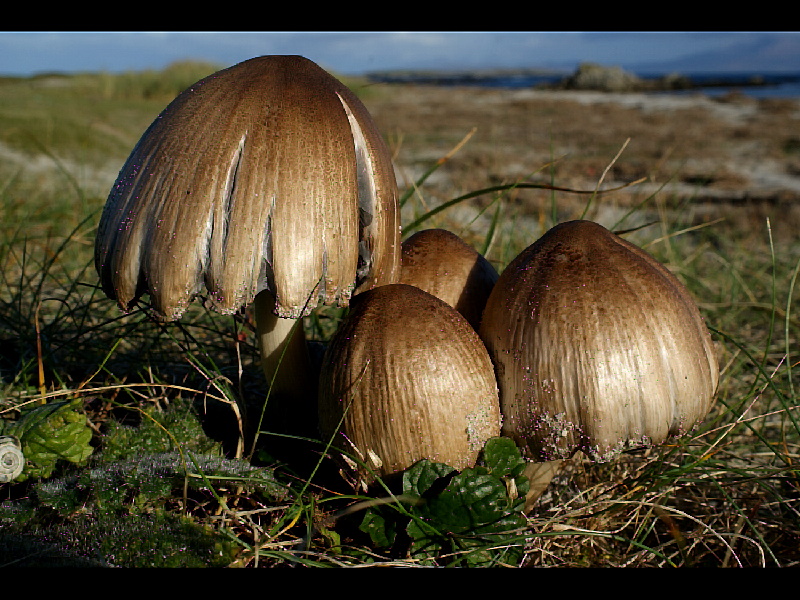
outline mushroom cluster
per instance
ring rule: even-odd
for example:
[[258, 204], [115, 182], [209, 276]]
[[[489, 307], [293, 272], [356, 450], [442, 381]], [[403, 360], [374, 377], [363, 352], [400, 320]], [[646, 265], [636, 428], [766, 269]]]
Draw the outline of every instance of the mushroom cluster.
[[[365, 475], [391, 475], [426, 457], [460, 469], [474, 465], [484, 441], [501, 434], [513, 438], [531, 461], [559, 461], [580, 450], [595, 460], [607, 460], [623, 449], [662, 441], [691, 428], [711, 407], [719, 376], [713, 345], [694, 301], [676, 277], [644, 251], [589, 220], [561, 223], [525, 250], [499, 276], [486, 259], [455, 235], [440, 229], [420, 232], [401, 244], [397, 187], [389, 151], [365, 107], [347, 87], [309, 60], [293, 55], [254, 58], [209, 76], [180, 94], [147, 129], [121, 170], [101, 218], [96, 245], [96, 265], [104, 291], [126, 311], [147, 293], [155, 316], [174, 321], [204, 287], [211, 305], [224, 314], [254, 301], [264, 371], [276, 392], [296, 398], [302, 415], [318, 410], [320, 431], [338, 447], [360, 459]], [[321, 303], [350, 305], [350, 310], [327, 348], [319, 375], [312, 371], [299, 319]]]
[[486, 440], [500, 434], [501, 415], [493, 365], [477, 332], [483, 310], [498, 274], [488, 261], [456, 235], [440, 228], [417, 232], [402, 243], [400, 283], [381, 286], [358, 296], [327, 348], [320, 373], [319, 398], [319, 422], [321, 434], [346, 453], [358, 458], [362, 483], [401, 472], [423, 458], [438, 461], [460, 470], [474, 465]]

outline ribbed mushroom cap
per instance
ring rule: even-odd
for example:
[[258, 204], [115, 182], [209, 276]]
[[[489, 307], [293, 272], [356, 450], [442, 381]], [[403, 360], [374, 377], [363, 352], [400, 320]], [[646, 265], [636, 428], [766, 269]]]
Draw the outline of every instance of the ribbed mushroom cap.
[[670, 436], [684, 432], [705, 416], [711, 406], [720, 375], [710, 335], [690, 294], [674, 275], [644, 251], [589, 220], [559, 224], [514, 259], [500, 277], [486, 306], [480, 332], [496, 368], [506, 435], [513, 437], [534, 461], [566, 458], [579, 449], [595, 460], [608, 460], [625, 448], [660, 443]]
[[321, 432], [342, 450], [352, 453], [356, 449], [377, 473], [384, 475], [404, 470], [423, 458], [445, 463], [458, 470], [474, 465], [484, 441], [500, 433], [500, 416], [496, 384], [492, 364], [478, 335], [461, 315], [446, 303], [415, 287], [402, 284], [392, 284], [370, 290], [353, 299], [349, 313], [326, 350], [320, 380], [319, 407]]
[[415, 286], [441, 299], [460, 312], [477, 331], [483, 310], [489, 295], [498, 277], [497, 271], [483, 256], [454, 233], [441, 229], [430, 229], [417, 232], [402, 243], [401, 256], [401, 272], [399, 282]]
[[195, 294], [205, 286], [217, 311], [233, 312], [266, 288], [277, 298], [276, 315], [294, 318], [315, 307], [317, 299], [346, 304], [356, 285], [362, 289], [395, 280], [399, 270], [399, 215], [396, 184], [389, 152], [364, 106], [348, 88], [312, 62], [299, 56], [266, 56], [248, 60], [203, 79], [179, 95], [147, 129], [123, 167], [111, 191], [101, 219], [96, 244], [96, 265], [104, 291], [126, 311], [143, 293], [149, 293], [155, 313], [168, 320], [179, 318]]

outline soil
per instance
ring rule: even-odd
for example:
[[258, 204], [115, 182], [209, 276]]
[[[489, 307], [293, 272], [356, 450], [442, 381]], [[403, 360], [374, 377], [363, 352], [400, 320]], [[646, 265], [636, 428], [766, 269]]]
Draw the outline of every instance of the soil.
[[[580, 91], [502, 90], [467, 87], [442, 87], [408, 84], [381, 84], [365, 97], [365, 103], [391, 144], [401, 188], [406, 188], [475, 129], [468, 141], [424, 183], [419, 198], [428, 207], [484, 187], [521, 181], [551, 183], [573, 189], [594, 191], [602, 177], [602, 190], [644, 179], [641, 183], [600, 197], [589, 216], [602, 221], [603, 211], [621, 212], [655, 192], [660, 201], [678, 206], [690, 199], [694, 218], [698, 223], [723, 216], [742, 227], [761, 225], [770, 216], [775, 235], [794, 235], [800, 223], [800, 99], [755, 99], [738, 93], [714, 98], [699, 94], [684, 95]], [[550, 191], [517, 189], [512, 199], [520, 215], [535, 218], [550, 205]], [[588, 196], [558, 195], [563, 218], [580, 215]], [[472, 204], [485, 205], [491, 198], [481, 197]]]

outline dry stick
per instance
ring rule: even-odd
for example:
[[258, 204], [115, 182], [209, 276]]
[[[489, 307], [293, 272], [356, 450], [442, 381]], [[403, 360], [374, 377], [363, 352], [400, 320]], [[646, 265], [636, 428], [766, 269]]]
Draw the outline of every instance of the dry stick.
[[39, 316], [41, 304], [41, 300], [39, 300], [35, 312], [34, 321], [36, 336], [37, 361], [38, 365], [39, 392], [41, 396], [40, 403], [45, 405], [45, 401], [44, 399], [46, 394], [43, 361], [41, 338], [41, 333], [39, 323]]
[[[719, 540], [725, 547], [731, 551], [734, 558], [738, 564], [738, 566], [742, 566], [732, 546], [725, 540], [725, 536], [704, 523], [699, 519], [687, 513], [676, 508], [668, 507], [651, 502], [644, 501], [604, 500], [598, 500], [599, 503], [610, 503], [636, 505], [655, 508], [655, 506], [666, 513], [671, 513], [685, 518], [695, 523], [702, 530], [704, 530]], [[568, 532], [572, 531], [605, 537], [610, 537], [614, 535], [618, 535], [622, 530], [621, 528], [610, 532], [581, 528], [567, 524], [558, 524], [556, 523], [551, 526], [554, 531], [564, 532]], [[749, 539], [735, 534], [730, 537]]]
[[714, 220], [689, 227], [670, 233], [667, 235], [652, 240], [643, 245], [642, 248], [644, 249], [654, 244], [688, 232], [696, 230], [710, 226], [725, 220], [726, 218], [722, 217]]
[[129, 384], [120, 384], [108, 386], [103, 386], [95, 388], [88, 388], [80, 390], [62, 390], [50, 392], [41, 396], [37, 395], [33, 397], [23, 395], [21, 398], [28, 398], [20, 403], [6, 409], [0, 410], [0, 415], [17, 409], [28, 404], [62, 396], [97, 393], [113, 390], [117, 390], [139, 387], [158, 387], [180, 391], [185, 391], [198, 394], [205, 393], [207, 397], [224, 402], [227, 401], [222, 397], [218, 397], [196, 389], [183, 386], [164, 384], [142, 383], [133, 383]]
[[596, 185], [594, 192], [587, 203], [580, 218], [583, 219], [587, 213], [590, 206], [599, 191], [599, 189], [611, 167], [615, 164], [629, 143], [631, 138], [629, 136], [620, 149], [609, 164], [605, 168], [601, 176]]
[[[761, 364], [762, 370], [767, 362], [773, 336], [777, 305], [776, 284], [777, 272], [775, 256], [775, 250], [770, 219], [766, 217], [766, 226], [769, 242], [771, 261], [771, 306], [770, 321], [766, 343], [764, 345], [764, 353], [762, 357]], [[788, 315], [785, 317], [788, 319]]]
[[790, 315], [793, 293], [800, 269], [800, 260], [798, 260], [792, 275], [789, 287], [785, 312], [786, 316], [784, 324], [784, 331], [786, 348], [787, 368], [787, 376], [789, 387], [789, 397], [794, 398], [794, 388], [791, 371], [792, 365], [790, 355], [790, 337], [789, 333]]
[[[760, 398], [769, 386], [769, 382], [766, 382], [760, 392], [754, 396], [748, 407], [738, 415], [735, 421], [726, 425], [715, 428], [703, 433], [703, 436], [719, 431], [723, 432], [704, 452], [700, 460], [706, 460], [715, 454], [714, 448], [719, 445], [722, 441], [737, 425], [765, 417], [767, 415], [758, 415], [745, 419], [745, 416]], [[773, 371], [773, 377], [783, 362], [783, 358]], [[702, 436], [697, 436], [693, 439], [697, 439]]]
[[[237, 424], [239, 433], [234, 458], [241, 459], [244, 453], [244, 430], [242, 413], [236, 399], [232, 400], [228, 399], [223, 389], [217, 384], [217, 380], [223, 380], [231, 384], [231, 380], [222, 375], [218, 375], [212, 378], [203, 371], [200, 367], [189, 360], [190, 365], [207, 381], [207, 383], [217, 389], [222, 396], [222, 402], [231, 406], [237, 420]], [[203, 394], [205, 407], [205, 399], [211, 395], [206, 390]]]
[[[744, 513], [741, 513], [738, 518], [734, 530], [736, 535], [739, 536], [745, 537], [745, 539], [750, 539], [742, 534], [745, 524], [748, 520]], [[729, 565], [731, 557], [733, 556], [734, 548], [738, 546], [739, 538], [733, 540], [733, 544], [727, 549], [721, 567], [726, 569]], [[758, 483], [754, 483], [751, 494], [755, 494], [758, 489]]]
[[400, 494], [400, 495], [371, 499], [358, 502], [338, 511], [334, 514], [327, 517], [324, 521], [325, 526], [332, 526], [339, 519], [350, 514], [373, 507], [401, 502], [405, 502], [412, 505], [419, 505], [424, 503], [424, 500], [410, 495]]
[[463, 139], [446, 154], [444, 156], [437, 160], [437, 166], [440, 166], [446, 162], [461, 149], [474, 134], [477, 130], [477, 127], [473, 127], [464, 137]]
[[[239, 393], [238, 398], [244, 398], [243, 377], [244, 372], [241, 352], [241, 343], [244, 339], [241, 333], [237, 333], [234, 329], [234, 334], [233, 339], [236, 352], [237, 364], [238, 391]], [[237, 458], [242, 458], [244, 450], [244, 435], [243, 422], [240, 408], [237, 401], [237, 405], [234, 409], [239, 424], [241, 448], [241, 455], [237, 447]]]
[[399, 202], [401, 209], [413, 192], [418, 192], [420, 187], [429, 176], [450, 159], [461, 149], [474, 134], [477, 130], [477, 127], [473, 127], [464, 137], [461, 141], [456, 144], [450, 151], [436, 161], [433, 166], [426, 171], [417, 181], [412, 183], [412, 187], [400, 200]]

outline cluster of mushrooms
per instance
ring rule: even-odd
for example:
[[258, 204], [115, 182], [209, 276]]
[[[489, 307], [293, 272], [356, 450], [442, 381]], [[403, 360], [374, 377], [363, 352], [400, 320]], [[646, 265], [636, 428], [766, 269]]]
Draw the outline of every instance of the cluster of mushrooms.
[[[96, 240], [96, 265], [105, 293], [127, 311], [146, 293], [157, 318], [175, 321], [203, 289], [215, 310], [229, 314], [253, 302], [262, 362], [272, 393], [318, 409], [319, 433], [344, 452], [359, 458], [365, 474], [390, 476], [425, 458], [461, 469], [474, 465], [486, 439], [500, 435], [512, 437], [532, 464], [557, 464], [579, 450], [593, 460], [606, 461], [625, 449], [660, 443], [693, 427], [710, 409], [720, 376], [713, 346], [696, 304], [676, 277], [645, 252], [591, 221], [562, 222], [526, 249], [499, 275], [486, 259], [452, 233], [438, 229], [422, 231], [402, 242], [397, 188], [390, 153], [365, 107], [347, 87], [308, 59], [295, 56], [265, 56], [246, 61], [205, 78], [180, 94], [146, 130], [119, 174], [103, 212]], [[325, 352], [320, 372], [314, 373], [299, 320], [321, 304], [349, 306], [348, 312]]]

